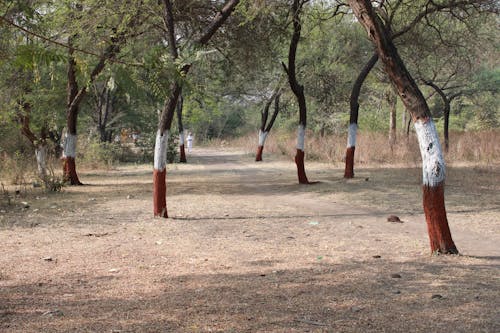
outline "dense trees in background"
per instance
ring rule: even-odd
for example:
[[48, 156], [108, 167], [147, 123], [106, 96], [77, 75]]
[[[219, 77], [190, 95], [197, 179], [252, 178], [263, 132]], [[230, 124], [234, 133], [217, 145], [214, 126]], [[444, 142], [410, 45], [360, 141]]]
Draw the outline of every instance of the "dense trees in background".
[[[79, 84], [89, 95], [79, 107], [83, 134], [96, 133], [89, 127], [94, 126], [100, 137], [107, 140], [122, 128], [134, 127], [137, 132], [150, 133], [152, 120], [169, 91], [169, 79], [177, 75], [180, 63], [196, 62], [190, 76], [181, 78], [185, 89], [184, 125], [201, 140], [228, 136], [254, 130], [259, 123], [259, 114], [274, 88], [274, 83], [282, 73], [281, 62], [286, 61], [291, 29], [289, 1], [257, 2], [243, 1], [231, 19], [232, 23], [214, 35], [213, 43], [203, 50], [195, 48], [192, 42], [221, 5], [216, 2], [192, 1], [188, 3], [172, 2], [176, 18], [178, 42], [182, 45], [181, 56], [175, 63], [165, 56], [168, 46], [161, 1], [127, 1], [120, 5], [103, 5], [99, 2], [87, 0], [77, 2], [3, 1], [0, 9], [2, 16], [1, 31], [2, 117], [13, 116], [12, 102], [19, 93], [10, 94], [17, 81], [40, 85], [23, 95], [49, 104], [50, 129], [57, 127], [59, 132], [66, 126], [59, 109], [64, 106], [68, 51], [68, 38], [72, 36]], [[384, 1], [378, 12], [384, 22], [390, 21], [396, 44], [418, 82], [425, 84], [432, 82], [445, 93], [450, 104], [450, 126], [452, 130], [490, 128], [498, 124], [498, 108], [493, 87], [497, 68], [497, 27], [494, 16], [474, 11], [452, 12], [449, 3], [461, 8], [486, 7], [495, 3], [483, 1], [442, 1], [437, 9], [429, 1]], [[373, 52], [372, 47], [346, 7], [341, 5], [334, 16], [338, 3], [311, 1], [303, 8], [301, 38], [297, 55], [298, 81], [306, 87], [305, 94], [308, 101], [308, 127], [310, 131], [321, 134], [346, 132], [351, 89], [360, 71]], [[362, 130], [389, 130], [388, 106], [384, 100], [387, 82], [368, 76], [361, 93], [359, 103], [365, 110], [360, 120]], [[113, 30], [128, 25], [133, 15], [129, 8], [137, 9], [142, 15], [114, 61], [105, 61], [105, 67], [93, 86], [89, 81], [92, 71], [111, 42]], [[432, 86], [422, 87], [440, 130], [446, 117], [445, 102]], [[291, 91], [284, 91], [282, 99], [287, 106], [276, 126], [290, 130], [297, 127]], [[104, 103], [103, 89], [112, 76], [116, 90], [110, 91], [114, 105]], [[38, 114], [48, 108], [33, 108], [32, 125], [37, 131], [40, 126]], [[20, 69], [27, 75], [29, 71], [39, 73], [30, 80], [20, 80]], [[400, 105], [397, 110], [399, 122], [403, 113]], [[27, 71], [30, 63], [36, 63], [36, 68]], [[137, 125], [129, 120], [137, 118]], [[50, 95], [45, 91], [51, 85]]]
[[[39, 177], [48, 184], [47, 156], [64, 158], [64, 178], [71, 184], [81, 184], [76, 171], [77, 133], [83, 134], [85, 141], [100, 144], [121, 141], [124, 133], [141, 133], [139, 143], [149, 149], [154, 162], [154, 215], [166, 217], [166, 156], [169, 136], [178, 131], [181, 147], [181, 160], [184, 129], [192, 131], [198, 140], [229, 137], [261, 130], [260, 155], [270, 126], [291, 132], [299, 127], [296, 160], [300, 183], [308, 183], [304, 166], [304, 140], [306, 132], [323, 136], [335, 133], [348, 134], [345, 176], [353, 177], [355, 139], [357, 130], [386, 132], [389, 146], [397, 141], [396, 122], [407, 123], [406, 114], [410, 114], [423, 149], [432, 153], [424, 153], [424, 203], [433, 252], [456, 252], [447, 227], [444, 205], [444, 165], [436, 130], [443, 131], [445, 152], [453, 142], [448, 131], [497, 128], [500, 123], [499, 99], [500, 75], [498, 51], [498, 2], [485, 0], [351, 1], [346, 2], [298, 0], [261, 1], [216, 1], [130, 0], [119, 2], [104, 2], [99, 0], [60, 1], [28, 0], [0, 2], [0, 133], [12, 134], [12, 128], [23, 135], [38, 165]], [[10, 156], [18, 149], [4, 138], [0, 143], [0, 156]], [[266, 124], [269, 107], [280, 98], [280, 117], [271, 116], [271, 125]], [[290, 86], [276, 89], [284, 70]], [[397, 103], [396, 92], [404, 103]], [[178, 122], [173, 122], [176, 109]]]

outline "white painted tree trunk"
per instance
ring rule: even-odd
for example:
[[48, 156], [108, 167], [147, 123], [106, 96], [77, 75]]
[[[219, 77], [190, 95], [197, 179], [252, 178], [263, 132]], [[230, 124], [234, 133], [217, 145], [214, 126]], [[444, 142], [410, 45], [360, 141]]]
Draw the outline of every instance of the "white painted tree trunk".
[[77, 135], [66, 133], [65, 135], [63, 147], [63, 158], [68, 157], [76, 158], [77, 137]]
[[297, 144], [296, 148], [302, 151], [304, 151], [305, 143], [305, 126], [301, 124], [298, 126], [297, 137]]
[[433, 120], [429, 118], [423, 121], [419, 120], [414, 124], [420, 148], [423, 166], [423, 185], [431, 187], [436, 187], [445, 181], [445, 164], [441, 147], [438, 134]]
[[264, 146], [268, 135], [268, 132], [266, 131], [259, 130], [259, 140], [258, 145], [260, 146]]
[[356, 142], [357, 130], [358, 127], [356, 123], [352, 123], [349, 125], [348, 132], [348, 137], [347, 144], [347, 148], [355, 147], [356, 146]]
[[156, 137], [154, 155], [154, 169], [159, 170], [157, 171], [162, 171], [166, 168], [167, 160], [168, 137], [169, 131], [165, 131], [162, 136], [160, 130], [158, 130]]
[[42, 180], [45, 181], [47, 174], [47, 146], [45, 145], [38, 145], [35, 149], [35, 153], [37, 164], [39, 175]]
[[185, 144], [185, 135], [184, 131], [183, 131], [179, 133], [179, 145], [181, 145], [181, 146]]

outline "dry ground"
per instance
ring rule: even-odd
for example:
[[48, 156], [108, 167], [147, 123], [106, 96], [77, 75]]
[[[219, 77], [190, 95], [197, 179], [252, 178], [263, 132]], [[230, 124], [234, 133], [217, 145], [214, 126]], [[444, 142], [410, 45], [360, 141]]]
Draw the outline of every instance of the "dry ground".
[[[265, 162], [255, 163], [252, 156], [235, 151], [203, 149], [188, 157], [190, 164], [168, 166], [168, 208], [171, 219], [153, 219], [152, 214], [151, 166], [130, 166], [104, 172], [80, 172], [80, 178], [87, 186], [65, 188], [63, 193], [47, 194], [31, 190], [15, 200], [15, 205], [0, 206], [0, 332], [500, 332], [500, 227], [500, 167], [454, 167], [448, 171], [447, 194], [448, 219], [461, 256], [431, 256], [421, 207], [420, 170], [411, 168], [359, 169], [354, 180], [344, 181], [342, 169], [324, 164], [306, 163], [308, 177], [321, 183], [309, 186], [297, 185], [294, 163], [264, 156]], [[390, 223], [385, 220], [389, 214], [398, 215], [405, 223]], [[28, 201], [30, 208], [22, 208], [20, 201]]]

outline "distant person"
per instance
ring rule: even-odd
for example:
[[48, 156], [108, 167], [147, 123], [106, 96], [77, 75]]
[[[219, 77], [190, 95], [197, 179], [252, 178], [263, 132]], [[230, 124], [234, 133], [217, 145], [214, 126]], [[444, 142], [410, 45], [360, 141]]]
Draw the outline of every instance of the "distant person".
[[191, 132], [189, 132], [187, 138], [187, 145], [188, 153], [191, 153], [193, 145], [193, 136]]

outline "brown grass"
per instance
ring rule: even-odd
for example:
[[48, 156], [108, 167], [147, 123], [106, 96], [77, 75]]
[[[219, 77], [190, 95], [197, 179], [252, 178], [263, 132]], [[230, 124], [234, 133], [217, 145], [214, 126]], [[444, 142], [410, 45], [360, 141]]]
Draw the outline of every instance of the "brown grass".
[[[421, 158], [416, 137], [412, 132], [408, 138], [404, 133], [399, 133], [396, 144], [392, 148], [388, 143], [388, 137], [382, 133], [370, 132], [365, 133], [359, 132], [357, 139], [355, 158], [355, 164], [368, 166], [387, 165], [402, 165], [414, 167], [420, 166]], [[500, 131], [495, 130], [476, 132], [456, 132], [450, 133], [450, 151], [444, 155], [448, 164], [463, 163], [477, 163], [483, 165], [497, 164], [500, 160], [500, 145], [494, 143], [500, 142]], [[322, 137], [308, 132], [306, 139], [306, 154], [308, 160], [328, 162], [338, 166], [344, 164], [346, 147], [346, 135], [329, 135]], [[268, 137], [264, 150], [264, 159], [266, 153], [283, 155], [292, 158], [295, 154], [295, 146], [296, 138], [295, 133], [279, 131], [272, 131]], [[257, 145], [257, 135], [253, 134], [233, 140], [225, 144], [237, 147], [243, 147], [250, 154], [255, 153]]]
[[[306, 165], [312, 179], [320, 182], [311, 186], [297, 185], [294, 162], [267, 155], [263, 163], [255, 163], [252, 157], [239, 151], [196, 147], [187, 164], [168, 165], [168, 205], [171, 218], [167, 220], [152, 218], [152, 165], [120, 166], [115, 170], [81, 171], [81, 180], [88, 185], [68, 187], [61, 193], [23, 193], [0, 211], [0, 333], [62, 332], [277, 332], [349, 332], [500, 332], [498, 309], [500, 237], [498, 226], [500, 190], [500, 168], [451, 167], [447, 184], [447, 206], [454, 239], [462, 256], [429, 256], [429, 248], [422, 211], [419, 168], [362, 168], [352, 180], [343, 180], [343, 170], [329, 163], [311, 162]], [[404, 223], [387, 223], [388, 214], [397, 214]]]

